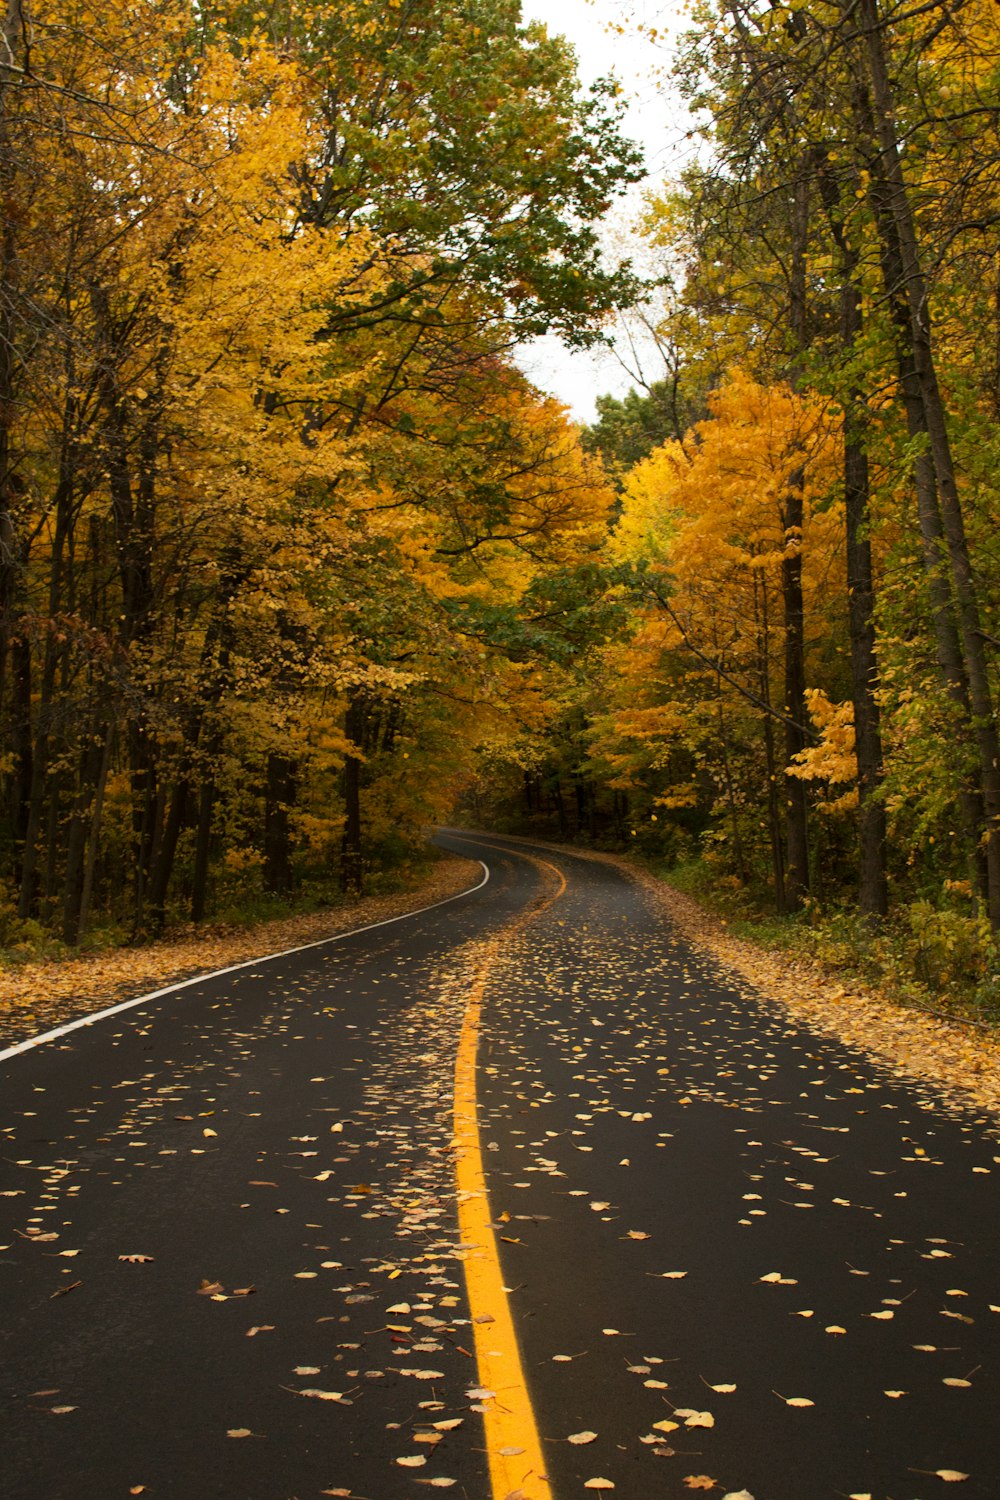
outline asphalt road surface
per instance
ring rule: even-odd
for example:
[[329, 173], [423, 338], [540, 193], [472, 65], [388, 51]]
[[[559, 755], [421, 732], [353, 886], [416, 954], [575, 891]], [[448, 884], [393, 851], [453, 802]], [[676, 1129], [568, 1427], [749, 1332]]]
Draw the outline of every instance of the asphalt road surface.
[[[946, 1110], [929, 1091], [905, 1087], [860, 1054], [796, 1027], [779, 1009], [748, 997], [673, 933], [639, 888], [611, 866], [508, 840], [454, 834], [440, 842], [485, 862], [491, 877], [475, 892], [387, 925], [216, 975], [0, 1060], [0, 1492], [5, 1500], [245, 1500], [405, 1500], [436, 1492], [467, 1500], [568, 1500], [606, 1491], [618, 1500], [673, 1500], [699, 1493], [757, 1500], [999, 1500], [1000, 1146], [991, 1121]], [[482, 1151], [491, 1225], [472, 1244], [465, 1215], [481, 1198], [461, 1184]], [[515, 1326], [525, 1391], [482, 1383], [518, 1355], [503, 1345], [502, 1294]], [[479, 1025], [474, 1101], [455, 1097], [455, 1058]], [[462, 1145], [462, 1109], [479, 1113], [479, 1146]], [[497, 1413], [524, 1427], [524, 1443], [498, 1438]], [[492, 1254], [506, 1291], [483, 1291]]]

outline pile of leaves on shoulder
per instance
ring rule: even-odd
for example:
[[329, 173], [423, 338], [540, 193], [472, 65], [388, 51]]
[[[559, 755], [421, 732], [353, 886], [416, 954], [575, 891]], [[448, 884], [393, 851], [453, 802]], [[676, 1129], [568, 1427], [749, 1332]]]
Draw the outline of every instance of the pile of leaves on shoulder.
[[885, 1068], [908, 1081], [931, 1086], [935, 1094], [958, 1108], [973, 1108], [1000, 1117], [1000, 1043], [966, 1023], [916, 1010], [896, 1000], [891, 993], [876, 993], [852, 978], [848, 982], [817, 960], [806, 960], [730, 935], [723, 920], [705, 911], [695, 900], [641, 871], [633, 871], [687, 938], [713, 958], [739, 983], [749, 981], [756, 993], [781, 1005], [795, 1020], [867, 1053]]
[[706, 910], [695, 900], [623, 857], [573, 848], [572, 853], [615, 865], [643, 886], [684, 937], [718, 964], [739, 988], [752, 987], [752, 997], [777, 1003], [796, 1021], [862, 1051], [893, 1074], [929, 1089], [935, 1102], [985, 1112], [1000, 1119], [1000, 1042], [969, 1024], [913, 1009], [887, 991], [879, 993], [826, 967], [819, 961], [767, 948], [728, 932], [725, 921]]

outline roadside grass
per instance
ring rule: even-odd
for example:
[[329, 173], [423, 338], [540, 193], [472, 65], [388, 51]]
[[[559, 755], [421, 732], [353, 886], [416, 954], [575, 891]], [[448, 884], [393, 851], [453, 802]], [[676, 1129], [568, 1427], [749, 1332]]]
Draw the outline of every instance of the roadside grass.
[[324, 864], [299, 867], [293, 889], [281, 894], [265, 891], [257, 868], [221, 876], [215, 886], [212, 912], [202, 923], [191, 923], [183, 897], [170, 903], [162, 929], [135, 935], [125, 922], [97, 914], [76, 948], [68, 945], [55, 934], [58, 918], [54, 910], [49, 922], [33, 918], [21, 919], [13, 905], [0, 905], [0, 973], [18, 971], [29, 965], [64, 962], [157, 944], [201, 938], [212, 939], [285, 920], [353, 909], [360, 899], [398, 895], [418, 889], [429, 877], [445, 855], [429, 843], [386, 867], [366, 871], [363, 898], [341, 891], [336, 871]]
[[701, 859], [670, 865], [652, 858], [642, 861], [655, 876], [699, 903], [725, 926], [730, 934], [770, 950], [812, 961], [838, 977], [862, 982], [892, 1001], [1000, 1034], [1000, 947], [971, 901], [938, 906], [923, 898], [898, 905], [884, 921], [874, 925], [843, 904], [809, 902], [801, 912], [781, 917], [768, 909], [761, 897]]

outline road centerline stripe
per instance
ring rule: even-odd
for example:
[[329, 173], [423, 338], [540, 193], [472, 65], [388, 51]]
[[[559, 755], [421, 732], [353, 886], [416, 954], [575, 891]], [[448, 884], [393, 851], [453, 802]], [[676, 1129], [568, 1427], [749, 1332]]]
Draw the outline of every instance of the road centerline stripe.
[[492, 1500], [505, 1500], [513, 1494], [528, 1500], [549, 1500], [551, 1491], [501, 1265], [487, 1189], [478, 1120], [476, 1066], [484, 996], [501, 940], [513, 936], [561, 897], [567, 885], [562, 873], [548, 862], [521, 854], [522, 858], [553, 873], [559, 882], [556, 892], [512, 923], [501, 936], [487, 942], [467, 1001], [456, 1061], [454, 1104], [455, 1165], [460, 1245], [464, 1252], [464, 1271], [473, 1331], [480, 1389], [493, 1393], [482, 1398]]

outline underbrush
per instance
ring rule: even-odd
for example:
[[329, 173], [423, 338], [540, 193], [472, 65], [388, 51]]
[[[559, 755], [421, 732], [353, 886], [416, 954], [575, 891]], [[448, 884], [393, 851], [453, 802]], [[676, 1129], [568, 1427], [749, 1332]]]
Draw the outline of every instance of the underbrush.
[[[165, 941], [245, 928], [322, 911], [350, 907], [359, 898], [341, 891], [336, 871], [324, 864], [297, 868], [293, 889], [280, 894], [264, 890], [258, 866], [224, 873], [215, 884], [213, 907], [202, 924], [191, 923], [186, 900], [180, 897], [169, 905], [162, 930], [136, 936], [127, 925], [104, 914], [96, 915], [77, 948], [65, 944], [43, 920], [19, 918], [15, 906], [0, 906], [0, 973], [14, 971], [29, 963], [56, 962], [88, 954], [103, 953], [153, 940]], [[411, 846], [381, 866], [365, 870], [364, 897], [391, 895], [416, 889], [443, 855], [434, 845], [415, 849]]]
[[842, 977], [852, 977], [895, 1000], [989, 1028], [1000, 1028], [1000, 948], [984, 916], [967, 896], [954, 904], [936, 904], [924, 896], [898, 905], [883, 922], [871, 923], [846, 904], [808, 902], [801, 912], [781, 917], [767, 906], [766, 894], [746, 889], [702, 859], [678, 865], [654, 867], [653, 872], [718, 916], [734, 936], [817, 962]]

